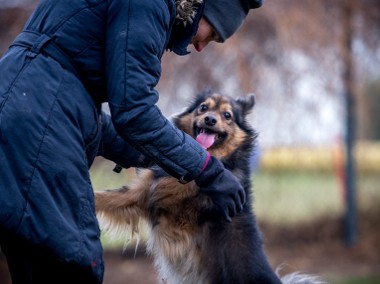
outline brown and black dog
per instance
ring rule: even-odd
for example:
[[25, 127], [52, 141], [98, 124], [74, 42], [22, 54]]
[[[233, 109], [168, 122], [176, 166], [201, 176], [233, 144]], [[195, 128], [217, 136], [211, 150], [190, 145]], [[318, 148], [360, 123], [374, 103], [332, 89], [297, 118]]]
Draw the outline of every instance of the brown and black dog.
[[[261, 235], [252, 211], [250, 159], [256, 134], [246, 121], [246, 117], [254, 105], [254, 96], [247, 96], [243, 99], [235, 99], [206, 91], [197, 96], [187, 109], [173, 118], [173, 123], [200, 143], [213, 155], [222, 161], [225, 166], [239, 179], [245, 190], [247, 198], [243, 211], [237, 215], [229, 222], [214, 213], [212, 200], [205, 194], [201, 193], [194, 181], [183, 185], [157, 167], [140, 171], [134, 182], [118, 190], [96, 191], [96, 209], [103, 230], [138, 233], [141, 222], [147, 223], [150, 230], [147, 242], [147, 250], [153, 257], [159, 276], [158, 282], [171, 284], [256, 283], [282, 283], [269, 265], [263, 249]], [[300, 281], [290, 277], [291, 283], [316, 283], [313, 278], [302, 278], [307, 281]]]

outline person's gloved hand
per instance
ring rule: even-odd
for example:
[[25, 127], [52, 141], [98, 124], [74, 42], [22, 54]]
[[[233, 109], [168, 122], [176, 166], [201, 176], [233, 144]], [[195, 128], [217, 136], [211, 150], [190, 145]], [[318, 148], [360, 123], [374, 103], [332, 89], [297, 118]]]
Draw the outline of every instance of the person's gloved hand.
[[201, 192], [205, 193], [211, 197], [215, 205], [227, 221], [232, 222], [231, 218], [235, 216], [238, 213], [242, 211], [246, 196], [245, 197], [245, 192], [242, 186], [238, 180], [230, 171], [226, 169], [221, 162], [214, 157], [212, 155], [206, 167], [200, 175], [195, 180], [196, 184], [200, 187]]

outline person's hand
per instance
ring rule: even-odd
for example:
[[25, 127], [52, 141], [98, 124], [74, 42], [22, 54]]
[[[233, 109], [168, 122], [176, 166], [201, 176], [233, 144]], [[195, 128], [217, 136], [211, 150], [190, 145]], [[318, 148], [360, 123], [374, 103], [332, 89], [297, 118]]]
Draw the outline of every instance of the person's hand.
[[238, 180], [230, 171], [226, 169], [221, 162], [214, 157], [212, 155], [206, 167], [200, 175], [195, 180], [196, 184], [200, 187], [200, 191], [210, 196], [216, 208], [224, 217], [227, 221], [231, 222], [233, 217], [238, 213], [242, 211], [246, 196], [245, 197], [245, 192], [242, 186]]

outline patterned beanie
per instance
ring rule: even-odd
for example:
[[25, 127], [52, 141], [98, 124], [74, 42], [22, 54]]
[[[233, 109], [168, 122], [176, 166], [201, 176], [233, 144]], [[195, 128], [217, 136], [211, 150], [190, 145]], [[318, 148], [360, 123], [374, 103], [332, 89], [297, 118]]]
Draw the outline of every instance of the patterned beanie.
[[259, 8], [263, 4], [263, 0], [205, 0], [204, 15], [206, 19], [213, 27], [218, 34], [220, 38], [220, 42], [224, 42], [228, 38], [240, 27], [248, 13], [250, 9]]

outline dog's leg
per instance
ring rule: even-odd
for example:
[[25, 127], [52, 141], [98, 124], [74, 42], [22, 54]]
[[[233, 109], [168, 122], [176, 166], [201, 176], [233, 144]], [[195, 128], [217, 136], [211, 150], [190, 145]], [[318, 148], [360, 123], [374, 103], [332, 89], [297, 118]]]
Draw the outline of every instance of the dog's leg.
[[147, 216], [147, 197], [149, 189], [153, 180], [153, 172], [146, 170], [132, 183], [117, 190], [113, 190], [95, 191], [95, 204], [97, 216], [99, 220], [100, 226], [103, 230], [110, 232], [114, 234], [124, 233], [129, 230], [131, 234], [138, 233], [140, 221]]

